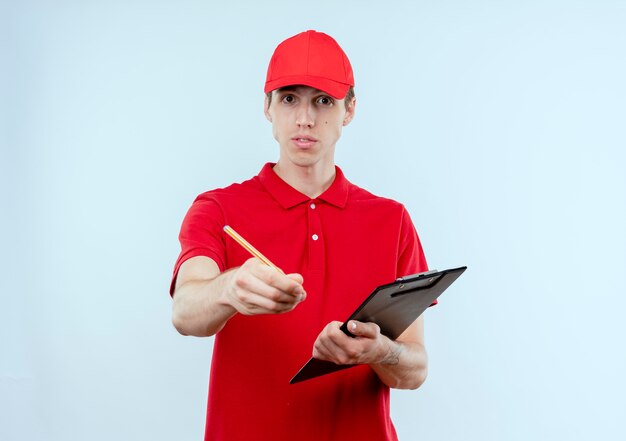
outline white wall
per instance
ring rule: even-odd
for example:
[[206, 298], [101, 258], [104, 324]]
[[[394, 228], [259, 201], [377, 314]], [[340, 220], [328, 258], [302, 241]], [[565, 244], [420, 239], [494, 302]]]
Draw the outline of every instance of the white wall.
[[409, 1], [380, 4], [345, 0], [341, 2], [30, 1], [0, 3], [0, 80], [1, 205], [0, 440], [201, 439], [212, 340], [180, 337], [170, 325], [169, 277], [178, 251], [177, 234], [183, 215], [197, 193], [253, 176], [265, 162], [277, 158], [277, 148], [262, 113], [262, 89], [267, 62], [277, 42], [302, 30], [315, 29], [333, 34], [350, 56], [357, 80], [358, 114], [338, 146], [337, 160], [350, 180], [376, 193], [404, 201], [413, 216], [432, 268], [468, 264], [469, 270], [426, 316], [431, 376], [419, 391], [393, 393], [392, 409], [402, 440], [552, 440], [623, 439], [626, 387], [623, 312], [625, 306], [626, 224], [625, 85], [626, 3], [619, 1]]

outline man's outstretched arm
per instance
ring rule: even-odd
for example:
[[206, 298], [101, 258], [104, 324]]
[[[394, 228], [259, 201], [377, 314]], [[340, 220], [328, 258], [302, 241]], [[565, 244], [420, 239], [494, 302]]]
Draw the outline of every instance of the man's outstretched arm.
[[256, 258], [249, 259], [242, 266], [220, 273], [217, 263], [208, 257], [200, 256], [189, 259], [182, 264], [178, 273], [173, 298], [172, 321], [177, 330], [183, 335], [210, 336], [220, 331], [232, 316], [238, 313], [246, 315], [267, 314], [276, 314], [292, 311], [306, 296], [302, 283], [302, 276], [298, 274], [282, 274], [266, 265]]

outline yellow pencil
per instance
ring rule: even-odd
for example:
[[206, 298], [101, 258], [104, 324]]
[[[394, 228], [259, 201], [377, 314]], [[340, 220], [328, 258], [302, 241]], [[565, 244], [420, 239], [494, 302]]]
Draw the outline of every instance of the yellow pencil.
[[283, 274], [285, 273], [279, 268], [275, 265], [267, 258], [257, 250], [241, 236], [233, 229], [227, 225], [223, 227], [224, 231], [238, 243], [255, 257], [256, 257], [260, 260], [267, 265]]

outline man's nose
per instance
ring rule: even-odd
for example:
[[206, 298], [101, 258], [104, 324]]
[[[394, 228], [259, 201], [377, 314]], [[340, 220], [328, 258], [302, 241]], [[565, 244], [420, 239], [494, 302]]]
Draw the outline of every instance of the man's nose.
[[308, 127], [310, 128], [314, 126], [314, 111], [311, 104], [303, 104], [298, 107], [297, 114], [296, 122], [298, 126], [303, 127]]

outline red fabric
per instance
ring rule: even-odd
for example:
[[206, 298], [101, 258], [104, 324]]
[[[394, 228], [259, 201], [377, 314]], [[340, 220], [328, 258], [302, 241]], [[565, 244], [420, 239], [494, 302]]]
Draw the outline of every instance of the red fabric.
[[204, 193], [196, 199], [184, 220], [180, 235], [182, 250], [175, 267], [173, 283], [180, 265], [188, 258], [200, 255], [211, 257], [223, 270], [241, 265], [250, 255], [222, 231], [223, 225], [230, 225], [274, 263], [287, 273], [297, 272], [303, 275], [308, 298], [292, 312], [280, 315], [234, 316], [216, 336], [212, 361], [207, 414], [206, 440], [289, 440], [312, 441], [340, 439], [397, 440], [389, 411], [389, 390], [368, 366], [360, 366], [293, 385], [288, 381], [311, 355], [314, 340], [325, 325], [332, 320], [344, 320], [375, 287], [403, 276], [426, 271], [427, 266], [417, 234], [404, 207], [395, 201], [378, 197], [348, 182], [339, 168], [333, 183], [325, 193], [313, 200], [293, 189], [274, 173], [271, 164], [266, 164], [259, 175], [243, 183]]

